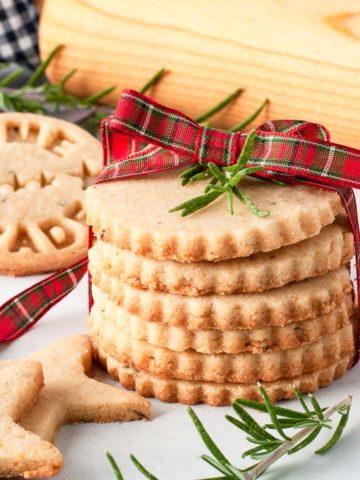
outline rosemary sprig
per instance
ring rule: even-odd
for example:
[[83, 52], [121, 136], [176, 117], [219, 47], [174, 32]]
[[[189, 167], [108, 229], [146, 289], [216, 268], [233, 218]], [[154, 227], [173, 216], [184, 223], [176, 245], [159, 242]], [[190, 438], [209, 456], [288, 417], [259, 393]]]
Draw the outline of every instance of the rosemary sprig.
[[266, 99], [255, 112], [243, 121], [237, 125], [231, 128], [232, 133], [233, 132], [238, 132], [243, 130], [253, 121], [258, 117], [265, 107], [269, 103], [269, 99]]
[[96, 121], [100, 120], [107, 113], [102, 114], [101, 109], [95, 108], [95, 105], [104, 97], [111, 93], [115, 88], [114, 86], [105, 89], [87, 98], [79, 98], [64, 91], [65, 85], [76, 72], [76, 69], [71, 70], [59, 82], [52, 84], [46, 80], [39, 84], [42, 80], [46, 70], [49, 65], [63, 46], [59, 45], [52, 50], [44, 61], [37, 68], [28, 80], [19, 88], [11, 88], [11, 83], [23, 73], [22, 69], [15, 70], [5, 77], [0, 83], [0, 108], [6, 111], [15, 111], [37, 113], [51, 113], [70, 108], [87, 110], [87, 117], [93, 116]]
[[110, 453], [111, 452], [106, 451], [105, 454], [109, 461], [115, 475], [116, 479], [117, 480], [124, 480], [124, 478], [117, 464], [117, 463], [113, 457]]
[[199, 123], [203, 123], [211, 117], [217, 113], [222, 110], [234, 100], [240, 96], [243, 92], [243, 89], [239, 88], [238, 88], [224, 99], [221, 101], [216, 105], [206, 112], [197, 117], [196, 117], [195, 121]]
[[[246, 433], [246, 439], [251, 443], [257, 445], [243, 453], [242, 457], [250, 457], [258, 462], [249, 467], [241, 469], [232, 464], [215, 443], [192, 408], [188, 406], [188, 412], [210, 455], [202, 455], [202, 459], [223, 475], [202, 480], [256, 480], [276, 461], [285, 454], [293, 454], [309, 445], [319, 434], [323, 428], [332, 428], [331, 416], [337, 412], [341, 417], [331, 438], [324, 446], [314, 452], [318, 454], [324, 454], [338, 442], [348, 421], [352, 398], [348, 395], [330, 408], [321, 408], [315, 396], [309, 394], [310, 407], [304, 397], [295, 386], [293, 387], [297, 398], [303, 411], [293, 410], [273, 405], [266, 391], [262, 385], [258, 384], [259, 391], [263, 399], [263, 403], [250, 400], [238, 399], [234, 401], [233, 408], [239, 419], [229, 415], [225, 417], [230, 423]], [[246, 411], [244, 407], [268, 414], [272, 423], [262, 426]], [[132, 454], [131, 459], [138, 471], [151, 480], [159, 480], [142, 465]], [[112, 456], [107, 453], [108, 458], [112, 466], [117, 480], [124, 480], [118, 466]], [[292, 436], [285, 434], [283, 429], [291, 429], [299, 430]], [[270, 428], [276, 431], [278, 435], [274, 435], [269, 432]]]
[[161, 68], [153, 77], [150, 78], [148, 82], [146, 82], [144, 86], [139, 90], [140, 93], [145, 94], [149, 89], [157, 84], [162, 78], [166, 72], [165, 68]]
[[181, 211], [183, 217], [187, 216], [207, 206], [226, 192], [229, 211], [232, 216], [234, 214], [233, 201], [233, 194], [257, 217], [265, 217], [269, 215], [270, 211], [261, 211], [254, 205], [244, 192], [240, 191], [238, 187], [239, 182], [246, 176], [263, 170], [263, 167], [247, 167], [255, 141], [256, 131], [252, 130], [248, 136], [238, 159], [234, 165], [220, 168], [215, 163], [209, 162], [205, 169], [202, 165], [198, 164], [184, 171], [180, 176], [183, 186], [187, 183], [211, 178], [210, 182], [207, 186], [203, 194], [186, 201], [170, 209], [169, 212]]

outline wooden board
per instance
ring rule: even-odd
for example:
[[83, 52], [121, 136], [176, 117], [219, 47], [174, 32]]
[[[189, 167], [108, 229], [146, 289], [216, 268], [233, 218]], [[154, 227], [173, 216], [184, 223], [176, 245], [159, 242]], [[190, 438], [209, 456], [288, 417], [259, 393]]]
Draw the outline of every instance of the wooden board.
[[358, 0], [238, 0], [183, 0], [179, 2], [164, 0], [101, 0], [46, 0], [43, 8], [40, 32], [40, 46], [43, 59], [54, 46], [62, 44], [66, 45], [48, 72], [50, 79], [56, 82], [72, 68], [76, 67], [79, 71], [68, 84], [69, 91], [82, 95], [88, 95], [113, 84], [119, 88], [108, 100], [114, 103], [123, 87], [139, 88], [162, 66], [171, 71], [151, 93], [156, 99], [194, 117], [210, 107], [237, 87], [245, 88], [243, 95], [231, 106], [215, 118], [215, 125], [225, 128], [237, 123], [252, 112], [268, 96], [272, 102], [256, 124], [266, 119], [295, 118], [323, 123], [330, 129], [333, 141], [360, 148], [360, 5]]

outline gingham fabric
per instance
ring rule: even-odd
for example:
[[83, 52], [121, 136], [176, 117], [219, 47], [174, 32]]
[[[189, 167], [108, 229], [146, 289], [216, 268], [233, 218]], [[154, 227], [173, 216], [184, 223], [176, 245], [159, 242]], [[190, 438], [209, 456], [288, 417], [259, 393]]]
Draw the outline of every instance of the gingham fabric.
[[38, 13], [32, 0], [0, 0], [0, 62], [11, 63], [17, 63], [32, 69], [37, 66], [39, 62], [38, 43], [38, 37], [37, 33], [38, 27]]
[[[227, 165], [235, 162], [247, 137], [247, 133], [232, 133], [203, 127], [181, 113], [165, 107], [134, 91], [125, 90], [119, 101], [114, 115], [102, 123], [102, 136], [104, 155], [104, 168], [95, 183], [103, 183], [140, 175], [147, 175], [197, 162], [205, 163], [211, 161], [221, 165]], [[307, 122], [286, 120], [266, 123], [259, 127], [249, 165], [265, 167], [267, 176], [279, 176], [287, 182], [302, 183], [318, 188], [335, 191], [341, 196], [355, 239], [358, 293], [360, 289], [359, 229], [355, 198], [351, 187], [360, 188], [360, 151], [331, 143], [328, 131], [322, 126]], [[48, 309], [76, 286], [81, 276], [86, 273], [87, 258], [78, 264], [56, 274], [10, 300], [0, 308], [0, 342], [8, 341], [20, 335], [38, 321]], [[141, 150], [133, 151], [145, 142], [150, 144]], [[89, 288], [89, 306], [92, 301]], [[57, 289], [50, 289], [55, 282]], [[62, 291], [60, 284], [66, 285]]]

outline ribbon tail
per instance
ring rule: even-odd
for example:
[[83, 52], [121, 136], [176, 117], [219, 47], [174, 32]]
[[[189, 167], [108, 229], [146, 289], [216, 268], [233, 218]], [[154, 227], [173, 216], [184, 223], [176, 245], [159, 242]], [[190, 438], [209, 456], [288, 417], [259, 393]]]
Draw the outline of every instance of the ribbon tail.
[[10, 299], [0, 307], [0, 343], [11, 341], [19, 337], [36, 324], [46, 313], [50, 309], [65, 297], [76, 287], [87, 272], [88, 259], [87, 257], [68, 267], [58, 271], [26, 289]]

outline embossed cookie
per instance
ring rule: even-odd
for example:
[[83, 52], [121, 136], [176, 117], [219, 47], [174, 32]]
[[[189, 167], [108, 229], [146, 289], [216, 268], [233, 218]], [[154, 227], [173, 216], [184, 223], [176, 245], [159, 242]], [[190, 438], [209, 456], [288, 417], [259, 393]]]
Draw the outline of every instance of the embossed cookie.
[[345, 297], [352, 289], [348, 269], [344, 266], [318, 277], [288, 284], [278, 289], [269, 290], [259, 293], [249, 293], [226, 295], [213, 295], [194, 297], [189, 297], [168, 293], [144, 290], [130, 286], [98, 269], [97, 265], [90, 264], [93, 283], [104, 292], [109, 294], [112, 300], [122, 306], [130, 312], [148, 321], [162, 323], [186, 328], [190, 330], [205, 329], [234, 330], [241, 328], [259, 328], [267, 326], [282, 326], [328, 313], [343, 301]]
[[288, 349], [315, 342], [323, 336], [331, 334], [348, 323], [353, 312], [353, 304], [352, 297], [349, 293], [343, 301], [331, 312], [322, 316], [299, 322], [291, 323], [283, 327], [272, 326], [255, 329], [242, 329], [231, 331], [224, 331], [213, 329], [191, 331], [185, 328], [153, 322], [147, 322], [140, 317], [130, 313], [122, 307], [112, 302], [110, 298], [93, 285], [93, 292], [94, 304], [91, 311], [91, 323], [96, 328], [104, 328], [110, 332], [114, 338], [120, 335], [125, 335], [136, 340], [143, 340], [155, 346], [162, 347], [175, 351], [181, 352], [191, 349], [203, 353], [237, 353], [246, 352], [257, 353]]
[[23, 428], [16, 423], [35, 403], [43, 386], [44, 382], [41, 364], [37, 362], [23, 361], [18, 361], [14, 365], [2, 368], [0, 372], [0, 477], [16, 477], [20, 475], [26, 478], [47, 478], [57, 474], [62, 469], [63, 459], [58, 449], [48, 442], [43, 440], [38, 436]]
[[227, 354], [204, 354], [189, 350], [182, 352], [177, 352], [164, 348], [154, 346], [144, 341], [131, 339], [122, 332], [114, 337], [113, 328], [106, 323], [96, 324], [90, 315], [88, 322], [88, 326], [93, 342], [120, 362], [160, 377], [167, 378], [192, 381], [208, 381], [218, 383], [230, 382], [235, 383], [254, 383], [258, 380], [269, 382], [285, 377], [293, 377], [323, 369], [345, 356], [351, 355], [354, 351], [354, 337], [353, 326], [351, 322], [332, 334], [323, 337], [314, 343], [292, 349], [272, 351], [256, 354], [251, 353]]
[[[187, 404], [205, 403], [214, 406], [229, 405], [237, 398], [243, 398], [262, 401], [256, 384], [220, 383], [178, 380], [161, 378], [143, 371], [135, 369], [118, 361], [97, 345], [93, 344], [94, 348], [101, 363], [115, 379], [119, 380], [122, 385], [129, 389], [135, 390], [144, 397], [154, 397], [164, 402], [179, 402]], [[262, 382], [273, 403], [274, 402], [292, 398], [294, 394], [293, 385], [297, 386], [302, 393], [312, 392], [331, 383], [345, 374], [347, 370], [353, 363], [353, 355], [348, 355], [328, 366], [315, 372], [300, 375], [296, 377], [279, 379], [273, 382]]]
[[272, 288], [277, 288], [291, 282], [321, 275], [350, 261], [353, 254], [353, 235], [340, 217], [334, 224], [324, 227], [318, 235], [307, 240], [266, 253], [258, 253], [248, 257], [215, 262], [203, 262], [184, 263], [169, 260], [161, 261], [138, 255], [105, 242], [98, 240], [88, 253], [91, 264], [96, 264], [100, 269], [124, 282], [136, 287], [192, 296], [216, 293], [221, 295], [244, 292], [259, 292]]
[[101, 169], [101, 144], [83, 129], [63, 120], [37, 115], [21, 113], [1, 113], [0, 118], [0, 273], [12, 275], [24, 275], [48, 271], [67, 266], [85, 256], [87, 247], [86, 230], [84, 226], [84, 190]]
[[269, 209], [271, 213], [269, 217], [257, 218], [242, 204], [237, 205], [235, 215], [229, 215], [227, 211], [226, 198], [221, 197], [207, 208], [188, 217], [184, 218], [175, 213], [168, 213], [169, 208], [203, 192], [204, 182], [194, 182], [185, 188], [181, 187], [178, 177], [179, 171], [168, 172], [93, 186], [87, 191], [87, 223], [93, 227], [96, 237], [137, 254], [163, 260], [189, 261], [217, 260], [248, 256], [257, 252], [267, 252], [287, 245], [296, 243], [319, 234], [322, 227], [331, 223], [342, 208], [340, 199], [336, 193], [300, 186], [280, 186], [250, 178], [242, 181], [242, 188], [259, 209]]

